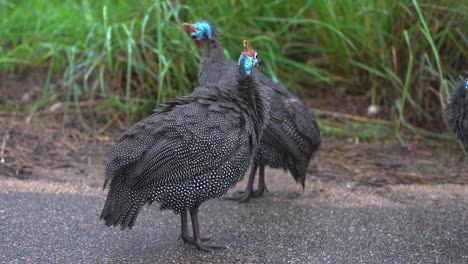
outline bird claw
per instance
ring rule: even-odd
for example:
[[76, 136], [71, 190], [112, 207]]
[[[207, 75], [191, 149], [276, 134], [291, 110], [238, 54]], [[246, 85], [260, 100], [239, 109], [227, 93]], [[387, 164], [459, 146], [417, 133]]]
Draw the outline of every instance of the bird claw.
[[208, 244], [203, 243], [211, 240], [211, 238], [201, 238], [198, 242], [192, 238], [192, 237], [181, 234], [178, 239], [178, 241], [182, 239], [185, 244], [193, 245], [198, 249], [202, 251], [208, 252], [212, 252], [216, 250], [229, 249], [229, 247], [225, 246], [214, 245]]
[[244, 191], [237, 191], [232, 194], [232, 196], [228, 196], [223, 198], [226, 200], [230, 200], [237, 201], [240, 203], [244, 203], [249, 201], [250, 197], [253, 197], [252, 192]]
[[255, 190], [253, 193], [252, 197], [256, 198], [261, 196], [263, 194], [263, 190]]
[[228, 248], [230, 247], [218, 245], [206, 244], [199, 242], [201, 243], [196, 243], [195, 245], [199, 250], [207, 252], [212, 252], [216, 250], [230, 249]]
[[[196, 245], [196, 243], [194, 239], [192, 237], [181, 234], [178, 238], [177, 241], [181, 240], [181, 238], [183, 242], [187, 244]], [[203, 242], [206, 242], [211, 240], [211, 238], [201, 238], [202, 243]]]
[[266, 185], [265, 187], [257, 189], [258, 190], [253, 191], [253, 195], [250, 196], [256, 198], [262, 196], [265, 191], [268, 192], [270, 191], [266, 188]]
[[270, 191], [268, 190], [265, 185], [264, 187], [260, 187], [259, 189], [252, 191], [238, 191], [234, 192], [231, 196], [224, 197], [225, 200], [232, 200], [237, 201], [240, 203], [244, 203], [248, 202], [250, 198], [256, 198], [262, 196], [265, 191], [268, 192]]

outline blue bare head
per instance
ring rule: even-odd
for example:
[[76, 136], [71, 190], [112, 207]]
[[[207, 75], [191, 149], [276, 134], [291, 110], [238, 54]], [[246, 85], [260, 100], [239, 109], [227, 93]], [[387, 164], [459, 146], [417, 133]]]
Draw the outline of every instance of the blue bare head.
[[251, 75], [252, 68], [255, 67], [259, 68], [260, 57], [259, 57], [257, 53], [248, 42], [247, 40], [244, 40], [244, 49], [239, 58], [238, 62], [238, 66], [241, 73], [247, 75]]
[[468, 90], [468, 79], [465, 79], [464, 84], [464, 88]]
[[191, 24], [183, 23], [182, 25], [187, 34], [188, 34], [199, 47], [201, 46], [203, 40], [207, 39], [210, 40], [212, 39], [214, 34], [214, 30], [212, 26], [209, 22], [205, 21], [198, 21], [193, 24]]

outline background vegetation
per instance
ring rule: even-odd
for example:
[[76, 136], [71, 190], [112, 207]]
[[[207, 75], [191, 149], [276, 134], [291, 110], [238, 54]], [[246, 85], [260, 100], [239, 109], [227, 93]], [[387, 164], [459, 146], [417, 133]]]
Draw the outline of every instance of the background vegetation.
[[[7, 73], [25, 72], [45, 66], [41, 98], [34, 103], [22, 106], [2, 104], [1, 109], [23, 109], [34, 112], [59, 102], [64, 103], [63, 125], [67, 124], [70, 113], [78, 116], [83, 127], [99, 133], [120, 119], [132, 120], [147, 114], [160, 103], [180, 94], [188, 93], [197, 86], [198, 64], [202, 50], [198, 49], [181, 29], [180, 23], [208, 19], [221, 33], [226, 52], [232, 58], [237, 57], [242, 39], [248, 39], [261, 54], [263, 71], [285, 86], [314, 94], [319, 89], [327, 89], [333, 94], [367, 95], [368, 103], [382, 107], [381, 121], [368, 120], [364, 122], [338, 114], [318, 111], [318, 115], [331, 117], [319, 120], [325, 133], [376, 137], [388, 134], [390, 128], [398, 138], [403, 127], [425, 135], [444, 137], [441, 111], [451, 88], [468, 75], [468, 4], [464, 1], [452, 0], [430, 1], [403, 0], [399, 1], [374, 0], [352, 1], [347, 0], [327, 1], [312, 0], [294, 1], [184, 1], [52, 0], [20, 1], [0, 0], [0, 67]], [[99, 116], [104, 124], [91, 122], [89, 117]]]

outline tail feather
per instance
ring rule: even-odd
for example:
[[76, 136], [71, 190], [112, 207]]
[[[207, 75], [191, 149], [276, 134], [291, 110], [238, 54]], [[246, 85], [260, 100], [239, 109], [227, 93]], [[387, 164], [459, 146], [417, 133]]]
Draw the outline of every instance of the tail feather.
[[106, 163], [105, 174], [106, 176], [104, 184], [104, 190], [110, 182], [117, 177], [126, 178], [131, 174], [129, 173], [137, 160], [139, 160], [143, 154], [147, 151], [148, 147], [152, 145], [154, 141], [154, 137], [140, 129], [140, 133], [136, 136], [132, 134], [125, 134], [109, 151], [106, 155]]
[[120, 225], [122, 229], [128, 228], [132, 228], [141, 209], [147, 201], [145, 197], [146, 193], [144, 190], [133, 190], [127, 186], [123, 181], [116, 181], [111, 181], [111, 186], [103, 209], [100, 218], [104, 220], [107, 226], [116, 226]]
[[289, 159], [288, 164], [288, 168], [295, 180], [297, 182], [301, 184], [303, 189], [305, 188], [305, 182], [307, 170], [308, 160], [301, 161], [297, 161]]

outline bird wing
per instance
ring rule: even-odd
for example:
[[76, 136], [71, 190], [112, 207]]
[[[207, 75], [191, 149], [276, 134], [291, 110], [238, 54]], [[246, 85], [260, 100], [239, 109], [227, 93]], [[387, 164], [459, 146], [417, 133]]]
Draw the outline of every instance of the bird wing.
[[299, 141], [307, 141], [310, 146], [312, 151], [314, 151], [320, 147], [321, 143], [321, 136], [319, 126], [315, 116], [304, 104], [304, 103], [294, 96], [291, 96], [286, 102], [286, 109], [290, 116], [289, 120], [293, 120], [294, 125], [295, 123], [297, 137], [302, 139]]
[[134, 164], [130, 174], [128, 174], [127, 183], [132, 186], [143, 186], [149, 183], [165, 184], [179, 181], [215, 170], [236, 154], [247, 139], [241, 114], [221, 105], [197, 103], [193, 104], [179, 105], [165, 115], [162, 127], [153, 135], [155, 139], [153, 144], [148, 148]]
[[[269, 87], [273, 96], [282, 100], [287, 113], [277, 113], [273, 112], [270, 118], [275, 122], [275, 117], [279, 125], [272, 131], [274, 138], [287, 145], [288, 149], [287, 151], [295, 156], [298, 155], [299, 148], [309, 153], [318, 149], [321, 144], [321, 137], [319, 128], [315, 117], [302, 102], [302, 101], [262, 73], [256, 69], [253, 72], [259, 83], [263, 86]], [[281, 116], [281, 114], [287, 114], [287, 116]]]

